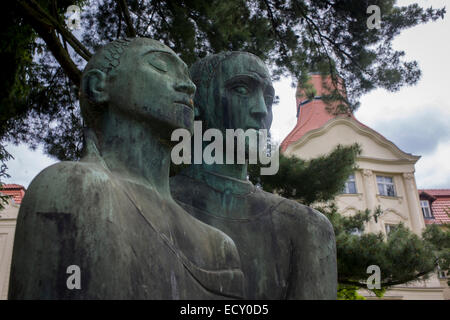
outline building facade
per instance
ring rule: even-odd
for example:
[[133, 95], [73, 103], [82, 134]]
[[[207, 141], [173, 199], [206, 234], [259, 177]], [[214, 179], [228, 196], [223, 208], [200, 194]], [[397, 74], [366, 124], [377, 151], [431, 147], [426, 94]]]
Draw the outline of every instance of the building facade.
[[23, 197], [25, 193], [25, 189], [23, 186], [15, 184], [6, 184], [0, 187], [1, 193], [9, 196], [8, 202], [4, 204], [4, 208], [0, 212], [0, 300], [6, 300], [7, 298], [11, 263], [13, 248], [14, 236], [18, 212]]
[[[420, 189], [419, 194], [422, 211], [427, 225], [431, 224], [435, 224], [448, 231], [450, 230], [450, 189]], [[445, 271], [438, 270], [438, 277], [442, 287], [444, 288], [444, 298], [450, 300], [450, 288], [448, 284], [450, 277]]]
[[[374, 130], [357, 120], [351, 112], [331, 113], [330, 109], [335, 111], [334, 105], [325, 103], [321, 97], [329, 93], [329, 88], [333, 86], [330, 78], [323, 79], [320, 75], [313, 74], [310, 81], [314, 89], [314, 98], [299, 87], [297, 94], [297, 124], [280, 145], [283, 153], [288, 156], [294, 155], [306, 160], [330, 153], [338, 145], [351, 145], [358, 142], [363, 152], [357, 158], [357, 168], [347, 181], [342, 194], [338, 195], [335, 200], [340, 212], [346, 215], [351, 215], [360, 210], [368, 209], [372, 210], [381, 209], [382, 213], [376, 222], [372, 220], [366, 228], [367, 232], [382, 232], [387, 234], [401, 222], [419, 236], [425, 227], [425, 220], [421, 210], [420, 201], [415, 179], [415, 164], [421, 157], [402, 151], [393, 143]], [[443, 299], [443, 289], [436, 276], [432, 276], [430, 280], [406, 286], [397, 286], [385, 294], [385, 298], [398, 299]], [[364, 294], [370, 298], [369, 293]]]
[[425, 219], [425, 224], [436, 224], [446, 228], [450, 228], [450, 189], [420, 189], [419, 194], [422, 211]]

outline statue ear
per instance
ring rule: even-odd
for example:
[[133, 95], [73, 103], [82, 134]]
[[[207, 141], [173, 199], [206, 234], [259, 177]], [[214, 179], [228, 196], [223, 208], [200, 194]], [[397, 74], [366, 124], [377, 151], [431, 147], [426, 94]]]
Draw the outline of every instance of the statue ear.
[[101, 104], [107, 102], [109, 97], [107, 91], [105, 90], [106, 86], [106, 75], [103, 71], [96, 69], [92, 69], [83, 75], [82, 84], [82, 94], [86, 97], [91, 101], [97, 104]]
[[199, 108], [198, 108], [194, 106], [194, 119], [198, 119], [200, 115], [200, 112]]

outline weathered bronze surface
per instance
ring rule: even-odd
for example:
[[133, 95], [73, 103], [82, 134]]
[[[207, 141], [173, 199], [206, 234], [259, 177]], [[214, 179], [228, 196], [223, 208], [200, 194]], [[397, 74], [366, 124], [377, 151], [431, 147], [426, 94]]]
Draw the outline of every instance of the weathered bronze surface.
[[[223, 231], [231, 237], [237, 245], [245, 277], [245, 297], [251, 299], [336, 299], [337, 275], [335, 239], [332, 226], [325, 216], [319, 212], [293, 201], [262, 191], [246, 180], [247, 172], [247, 164], [203, 164], [191, 166], [179, 175], [171, 178], [171, 190], [175, 199], [189, 212], [197, 218]], [[254, 129], [269, 128], [272, 120], [272, 101], [274, 93], [267, 68], [258, 57], [241, 51], [208, 56], [191, 67], [191, 76], [197, 87], [195, 102], [197, 118], [203, 121], [203, 129], [216, 128], [225, 131], [225, 129]]]
[[[130, 40], [119, 40], [106, 45], [89, 62], [83, 74], [81, 89], [81, 108], [87, 128], [85, 138], [85, 155], [80, 162], [61, 162], [45, 169], [32, 182], [21, 206], [16, 229], [9, 294], [9, 299], [207, 299], [238, 298], [243, 296], [243, 279], [238, 253], [232, 240], [222, 232], [199, 221], [184, 211], [172, 198], [169, 190], [170, 134], [176, 128], [192, 129], [194, 115], [191, 100], [196, 88], [189, 79], [187, 66], [168, 47], [154, 40], [137, 38]], [[72, 265], [80, 266], [81, 275], [81, 289], [69, 289], [66, 284], [68, 276], [66, 269]]]

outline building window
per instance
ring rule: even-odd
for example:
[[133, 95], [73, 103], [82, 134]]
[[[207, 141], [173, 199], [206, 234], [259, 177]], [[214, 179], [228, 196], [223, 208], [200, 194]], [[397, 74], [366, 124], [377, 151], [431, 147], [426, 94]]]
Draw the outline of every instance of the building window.
[[376, 177], [377, 181], [379, 194], [384, 196], [388, 196], [395, 197], [396, 195], [393, 181], [393, 177], [383, 176], [378, 176]]
[[350, 230], [350, 234], [353, 235], [359, 236], [359, 238], [362, 234], [361, 230], [357, 228], [354, 228]]
[[429, 201], [427, 200], [421, 200], [420, 202], [422, 210], [422, 211], [424, 218], [428, 219], [432, 219], [433, 218], [429, 204]]
[[389, 235], [390, 233], [396, 230], [397, 226], [398, 225], [390, 224], [385, 224], [385, 227], [386, 235], [390, 236]]
[[356, 194], [356, 188], [355, 175], [353, 174], [351, 174], [348, 178], [346, 182], [343, 190], [342, 193], [347, 194]]

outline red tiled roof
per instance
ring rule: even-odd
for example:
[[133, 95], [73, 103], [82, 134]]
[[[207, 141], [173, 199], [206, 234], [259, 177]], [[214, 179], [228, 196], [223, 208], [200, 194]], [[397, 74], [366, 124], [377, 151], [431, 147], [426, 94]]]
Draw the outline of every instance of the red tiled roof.
[[16, 189], [25, 188], [22, 185], [14, 184], [3, 184], [0, 188], [1, 189]]
[[325, 108], [325, 103], [321, 100], [314, 100], [302, 106], [301, 107], [299, 116], [295, 127], [286, 137], [281, 144], [282, 151], [285, 151], [288, 146], [292, 143], [298, 140], [309, 131], [319, 128], [326, 124], [331, 119], [335, 118], [335, 116], [329, 113]]
[[[326, 103], [321, 99], [314, 99], [299, 107], [300, 109], [296, 125], [281, 143], [281, 150], [285, 151], [290, 144], [297, 141], [309, 131], [323, 127], [329, 121], [336, 118], [351, 118], [359, 125], [363, 127], [368, 128], [384, 139], [390, 141], [382, 135], [356, 119], [352, 112], [336, 115], [328, 112]], [[316, 90], [316, 96], [321, 96], [327, 93], [327, 89], [323, 85], [322, 75], [317, 74], [313, 74], [309, 80]], [[297, 109], [300, 104], [308, 100], [304, 91], [304, 90], [298, 87], [297, 92]], [[330, 87], [332, 86], [331, 76], [328, 76], [325, 80], [326, 85]], [[329, 107], [334, 108], [339, 102], [331, 103]], [[341, 88], [340, 91], [346, 93]]]
[[450, 189], [420, 189], [419, 192], [425, 192], [430, 195], [433, 196], [439, 196], [450, 197]]
[[431, 203], [431, 208], [434, 218], [435, 219], [425, 219], [425, 224], [445, 224], [450, 223], [450, 218], [446, 211], [450, 214], [450, 189], [419, 189], [419, 196], [421, 193], [425, 193], [434, 197], [436, 199]]
[[6, 195], [7, 195], [11, 196], [16, 204], [21, 204], [23, 198], [25, 194], [25, 189], [22, 185], [14, 184], [5, 184], [1, 186], [0, 187], [0, 192]]
[[[336, 117], [326, 110], [326, 103], [320, 99], [314, 99], [300, 106], [300, 110], [298, 116], [297, 123], [293, 130], [288, 134], [281, 144], [281, 150], [285, 151], [288, 145], [300, 139], [305, 134], [310, 131], [321, 127], [326, 124], [330, 120]], [[323, 87], [322, 75], [311, 75], [309, 82], [312, 84], [316, 91], [315, 96], [319, 97], [327, 93], [327, 89]], [[306, 102], [308, 99], [304, 90], [299, 87], [297, 89], [296, 108], [299, 108], [299, 104]], [[327, 77], [326, 82], [328, 86], [332, 86], [331, 77]], [[352, 116], [351, 114], [343, 116]], [[330, 107], [334, 107], [332, 103]]]

